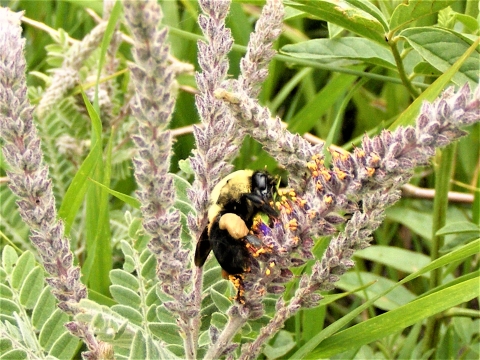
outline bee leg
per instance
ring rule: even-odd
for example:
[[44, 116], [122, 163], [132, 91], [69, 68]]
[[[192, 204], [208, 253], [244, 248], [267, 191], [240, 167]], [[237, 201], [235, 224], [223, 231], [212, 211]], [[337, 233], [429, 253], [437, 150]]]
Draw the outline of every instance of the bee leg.
[[236, 289], [237, 289], [237, 293], [235, 297], [233, 299], [241, 304], [245, 304], [245, 299], [244, 294], [245, 292], [243, 280], [243, 276], [241, 275], [230, 275], [230, 280], [233, 284]]
[[245, 236], [245, 240], [251, 245], [256, 248], [260, 248], [263, 245], [260, 239], [254, 235], [250, 234], [249, 234]]
[[240, 274], [234, 275], [229, 274], [228, 272], [223, 269], [222, 270], [222, 277], [227, 280], [231, 281], [237, 291], [237, 293], [233, 299], [241, 304], [245, 304], [245, 299], [244, 294], [245, 292], [243, 279], [243, 275]]
[[219, 228], [222, 230], [227, 230], [230, 235], [236, 240], [244, 238], [250, 232], [246, 225], [244, 221], [238, 215], [231, 213], [226, 214], [222, 215], [219, 221]]
[[256, 248], [261, 248], [263, 245], [260, 239], [254, 235], [249, 234], [249, 230], [246, 225], [244, 221], [237, 215], [232, 213], [227, 213], [222, 216], [219, 221], [219, 226], [221, 230], [227, 230], [232, 237], [237, 240], [243, 239], [252, 246]]

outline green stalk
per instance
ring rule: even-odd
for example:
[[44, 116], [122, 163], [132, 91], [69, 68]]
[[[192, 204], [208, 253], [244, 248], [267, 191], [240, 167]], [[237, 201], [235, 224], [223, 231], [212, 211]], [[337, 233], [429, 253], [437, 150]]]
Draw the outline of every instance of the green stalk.
[[[453, 164], [456, 145], [452, 144], [442, 151], [438, 150], [439, 154], [438, 158], [438, 167], [436, 171], [434, 207], [433, 212], [433, 219], [431, 257], [432, 262], [439, 258], [439, 250], [444, 244], [444, 236], [436, 236], [437, 231], [445, 225], [448, 206], [448, 193], [450, 185], [450, 181], [452, 174]], [[439, 317], [432, 317], [427, 320], [423, 349], [426, 352], [436, 346], [438, 343], [441, 321]], [[430, 290], [434, 289], [441, 285], [442, 279], [442, 269], [441, 267], [432, 271], [430, 275]]]
[[397, 42], [398, 44], [399, 37], [390, 39], [389, 44], [396, 63], [398, 72], [401, 80], [403, 84], [409, 92], [414, 100], [420, 95], [420, 93], [412, 84], [406, 73], [403, 65], [403, 61], [397, 47]]

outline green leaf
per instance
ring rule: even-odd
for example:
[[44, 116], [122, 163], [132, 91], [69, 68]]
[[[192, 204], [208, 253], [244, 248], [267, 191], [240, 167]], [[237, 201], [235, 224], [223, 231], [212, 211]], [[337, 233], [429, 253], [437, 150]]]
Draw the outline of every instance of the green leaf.
[[409, 0], [408, 2], [398, 5], [395, 9], [391, 17], [390, 22], [390, 29], [393, 33], [397, 31], [402, 27], [422, 17], [435, 13], [442, 9], [447, 7], [451, 4], [455, 2], [455, 0]]
[[211, 324], [219, 329], [221, 329], [225, 327], [228, 321], [228, 320], [227, 316], [222, 313], [218, 312], [214, 312], [211, 317]]
[[110, 291], [113, 297], [118, 303], [126, 305], [133, 307], [139, 307], [141, 303], [141, 300], [138, 294], [130, 289], [122, 286], [116, 285], [110, 285]]
[[214, 289], [212, 288], [210, 292], [211, 297], [217, 307], [221, 312], [226, 313], [228, 309], [232, 306], [232, 302], [225, 296], [221, 294]]
[[49, 355], [59, 359], [72, 359], [77, 352], [78, 348], [80, 344], [80, 340], [69, 333], [69, 332], [65, 331], [53, 344], [50, 350]]
[[[0, 354], [2, 354], [3, 354], [12, 349], [12, 345], [11, 341], [5, 338], [0, 338]], [[0, 356], [1, 359], [1, 355]]]
[[[146, 339], [146, 359], [173, 359], [172, 357], [168, 356], [166, 356], [164, 352], [160, 350], [160, 349], [157, 345], [158, 342], [157, 339], [153, 339], [151, 336], [147, 336]], [[162, 345], [159, 344], [162, 348], [163, 351], [163, 343]]]
[[160, 299], [157, 297], [156, 292], [158, 288], [158, 286], [151, 286], [147, 293], [145, 297], [145, 301], [148, 306], [155, 304], [156, 305], [160, 305], [161, 303]]
[[166, 323], [153, 322], [148, 325], [151, 332], [164, 341], [169, 344], [183, 344], [182, 338], [180, 337], [179, 330], [178, 326], [176, 324]]
[[480, 278], [477, 277], [427, 296], [423, 297], [396, 309], [361, 323], [338, 333], [324, 340], [309, 357], [322, 358], [327, 358], [334, 355], [348, 350], [352, 348], [352, 343], [356, 347], [367, 344], [392, 334], [400, 332], [407, 327], [419, 322], [426, 318], [468, 301], [478, 296], [478, 285]]
[[[60, 218], [64, 219], [65, 223], [65, 234], [69, 235], [71, 226], [87, 192], [88, 188], [87, 178], [91, 177], [95, 178], [95, 172], [98, 164], [102, 164], [102, 144], [101, 140], [102, 126], [100, 118], [88, 100], [85, 94], [82, 91], [82, 96], [91, 120], [92, 126], [92, 144], [90, 152], [83, 162], [73, 179], [65, 195], [58, 213]], [[93, 250], [91, 244], [92, 240], [89, 241], [92, 232], [97, 234], [97, 223], [99, 220], [98, 216], [92, 216], [96, 221], [88, 221], [92, 226], [87, 227], [87, 243], [88, 251]], [[89, 273], [88, 264], [86, 278], [88, 279]], [[90, 213], [87, 210], [87, 215]], [[91, 257], [94, 257], [92, 252]]]
[[475, 326], [471, 318], [466, 318], [454, 317], [452, 320], [456, 333], [458, 334], [461, 339], [463, 343], [468, 344], [471, 340], [474, 335], [479, 332], [478, 328], [476, 327]]
[[327, 60], [334, 61], [340, 59], [356, 60], [371, 64], [382, 66], [391, 69], [396, 69], [395, 61], [390, 51], [386, 48], [368, 39], [355, 37], [343, 37], [345, 38], [323, 39], [315, 39], [289, 45], [282, 47], [281, 52], [291, 56], [311, 60]]
[[15, 250], [10, 245], [6, 245], [3, 250], [2, 253], [2, 266], [5, 270], [7, 274], [12, 274], [14, 267], [18, 260], [18, 256]]
[[107, 53], [111, 40], [116, 30], [117, 24], [122, 12], [122, 5], [121, 1], [115, 1], [114, 6], [110, 9], [107, 26], [104, 33], [101, 46], [100, 53], [97, 75], [95, 86], [96, 84], [95, 93], [95, 100], [94, 102], [97, 109], [99, 108], [98, 101], [98, 88], [100, 81], [101, 76], [105, 61], [106, 61]]
[[453, 234], [472, 233], [480, 234], [480, 227], [477, 225], [471, 222], [465, 221], [461, 221], [463, 222], [454, 222], [446, 224], [445, 226], [438, 230], [436, 234], [437, 236]]
[[[189, 160], [190, 159], [181, 159], [178, 163], [178, 165], [181, 171], [182, 171], [188, 175], [194, 175], [194, 172], [192, 168], [191, 169], [191, 164]], [[176, 174], [175, 176], [177, 176]]]
[[354, 6], [355, 0], [350, 5], [348, 1], [340, 2], [333, 0], [297, 0], [293, 1], [285, 1], [285, 5], [287, 5], [310, 14], [321, 19], [338, 25], [363, 37], [367, 38], [381, 45], [386, 46], [384, 38], [385, 30], [381, 23], [377, 20], [376, 16], [371, 16], [370, 11], [366, 12], [361, 8]]
[[291, 132], [302, 134], [311, 130], [323, 115], [328, 112], [331, 108], [355, 81], [357, 77], [352, 75], [342, 74], [337, 74], [332, 77], [332, 79], [289, 121], [288, 128]]
[[393, 289], [383, 296], [377, 300], [374, 304], [377, 307], [384, 310], [392, 310], [397, 308], [414, 299], [415, 295], [402, 286], [395, 287], [396, 283], [386, 278], [371, 273], [361, 272], [346, 272], [336, 284], [336, 287], [349, 291], [351, 291], [360, 285], [374, 282], [374, 284], [362, 291], [357, 292], [356, 295], [363, 299], [371, 299], [384, 292]]
[[44, 277], [43, 270], [37, 266], [28, 274], [21, 288], [19, 295], [19, 299], [21, 304], [27, 309], [32, 309], [36, 303], [45, 285], [44, 282]]
[[0, 359], [12, 360], [13, 359], [17, 360], [28, 359], [27, 354], [25, 351], [18, 349], [14, 349], [4, 353], [3, 352], [0, 356]]
[[110, 277], [112, 284], [117, 285], [119, 285], [130, 289], [136, 292], [138, 291], [140, 286], [138, 278], [127, 272], [120, 269], [113, 269], [110, 273]]
[[[344, 327], [363, 311], [369, 308], [376, 300], [385, 295], [394, 288], [399, 286], [439, 267], [444, 266], [456, 261], [461, 261], [470, 256], [475, 256], [478, 252], [478, 248], [480, 245], [480, 240], [477, 240], [441, 257], [414, 273], [409, 275], [399, 282], [392, 288], [384, 292], [379, 294], [358, 307], [317, 334], [309, 341], [295, 352], [289, 359], [299, 359], [304, 358], [313, 351], [314, 348], [323, 341], [331, 336]], [[397, 311], [404, 308], [404, 306], [394, 310]], [[475, 279], [479, 276], [477, 275]]]
[[132, 360], [142, 359], [146, 359], [146, 343], [142, 331], [137, 331], [131, 344], [130, 350], [130, 354], [129, 359]]
[[455, 74], [461, 66], [468, 58], [472, 52], [474, 52], [480, 41], [478, 38], [463, 55], [442, 75], [421, 94], [398, 118], [388, 129], [393, 131], [399, 126], [406, 126], [414, 123], [420, 111], [423, 101], [433, 102]]
[[[108, 193], [102, 189], [94, 187], [88, 187], [86, 195], [86, 220], [89, 225], [86, 229], [87, 257], [82, 269], [84, 280], [92, 290], [109, 297], [108, 288], [110, 284], [108, 275], [112, 267], [111, 233], [110, 231], [109, 212]], [[92, 178], [103, 183], [107, 188], [110, 184], [111, 164], [111, 156], [113, 137], [114, 132], [112, 132], [108, 143], [106, 154], [106, 161], [104, 162], [101, 148], [100, 147], [94, 155], [98, 158], [97, 165], [91, 175]], [[99, 116], [84, 94], [82, 94], [92, 125], [91, 144], [102, 143], [102, 124]]]
[[176, 191], [176, 195], [178, 200], [185, 202], [189, 204], [191, 203], [190, 198], [189, 200], [187, 191], [191, 188], [191, 184], [188, 181], [181, 177], [175, 174], [170, 174], [173, 178]]
[[127, 195], [109, 188], [103, 184], [90, 178], [88, 180], [92, 182], [96, 185], [108, 192], [110, 194], [134, 208], [136, 209], [140, 209], [141, 204], [139, 200], [134, 197]]
[[[425, 210], [421, 211], [417, 209], [403, 206], [397, 205], [387, 209], [386, 212], [388, 219], [395, 221], [404, 225], [417, 234], [430, 241], [432, 237], [433, 217], [431, 210]], [[461, 221], [465, 219], [464, 213], [459, 212], [456, 208], [450, 208], [448, 212], [448, 223]]]
[[415, 350], [418, 349], [418, 343], [421, 338], [419, 336], [422, 330], [422, 323], [419, 322], [414, 325], [408, 334], [397, 356], [398, 359], [409, 359], [418, 358], [415, 353]]
[[18, 307], [17, 303], [11, 300], [4, 298], [0, 298], [0, 303], [1, 315], [3, 316], [4, 315], [11, 316], [15, 313], [14, 312], [18, 313], [20, 312], [20, 308]]
[[321, 305], [315, 308], [303, 309], [295, 316], [298, 321], [296, 325], [296, 338], [298, 344], [302, 344], [308, 341], [312, 338], [318, 333], [320, 329], [324, 327], [324, 323], [327, 313], [326, 300], [325, 298], [321, 300]]
[[[423, 254], [405, 249], [388, 246], [375, 245], [356, 252], [354, 256], [376, 262], [406, 273], [412, 273], [427, 265], [430, 261], [429, 257]], [[428, 273], [424, 275], [428, 277]]]
[[89, 178], [93, 172], [99, 160], [97, 153], [101, 149], [101, 145], [98, 141], [91, 149], [91, 151], [85, 159], [75, 175], [63, 199], [62, 203], [58, 212], [58, 216], [64, 220], [65, 226], [65, 234], [69, 234], [72, 225], [76, 215], [83, 201], [87, 188], [88, 183], [87, 178]]
[[45, 350], [49, 351], [53, 345], [66, 331], [64, 325], [68, 320], [68, 316], [59, 309], [56, 309], [51, 315], [45, 323], [41, 330], [38, 338], [40, 344]]
[[4, 298], [9, 299], [11, 300], [13, 297], [13, 293], [11, 289], [8, 286], [1, 283], [0, 284], [0, 298]]
[[0, 283], [6, 283], [7, 281], [7, 276], [8, 276], [4, 268], [0, 266]]
[[140, 326], [142, 323], [144, 319], [143, 315], [136, 309], [132, 307], [123, 305], [115, 305], [111, 307], [111, 309], [125, 318], [129, 320], [135, 324]]
[[96, 302], [101, 305], [110, 306], [117, 304], [117, 302], [110, 297], [112, 296], [106, 296], [94, 290], [90, 289], [89, 288], [88, 294], [88, 298], [91, 300]]
[[272, 344], [267, 344], [262, 352], [270, 359], [277, 359], [281, 358], [285, 355], [292, 349], [294, 348], [296, 344], [293, 338], [293, 334], [287, 331], [281, 330], [276, 335]]
[[125, 240], [121, 240], [120, 244], [122, 251], [125, 256], [129, 256], [132, 257], [134, 253], [134, 251], [130, 244], [126, 241]]
[[198, 346], [201, 347], [208, 345], [212, 342], [211, 341], [209, 334], [209, 331], [202, 331], [200, 335], [198, 341]]
[[166, 309], [164, 305], [163, 305], [156, 307], [156, 316], [161, 322], [162, 323], [167, 323], [176, 324], [176, 319], [169, 310]]
[[19, 258], [13, 270], [12, 275], [11, 286], [15, 289], [19, 289], [28, 275], [33, 269], [35, 265], [35, 260], [34, 255], [30, 252], [26, 250]]
[[96, 333], [99, 339], [110, 342], [115, 340], [115, 345], [125, 347], [129, 347], [136, 332], [141, 328], [130, 322], [125, 318], [108, 307], [99, 304], [88, 299], [82, 299], [80, 302], [80, 306], [84, 311], [75, 315], [75, 320], [89, 323], [92, 327], [96, 329]]
[[477, 32], [479, 29], [479, 22], [473, 17], [468, 15], [457, 13], [455, 13], [455, 19], [462, 23], [464, 25], [473, 33]]
[[[441, 72], [447, 71], [459, 58], [463, 54], [468, 50], [471, 44], [450, 31], [432, 27], [422, 27], [420, 28], [412, 28], [402, 31], [399, 35], [407, 40], [410, 45], [429, 63]], [[473, 86], [478, 84], [480, 72], [479, 71], [480, 55], [478, 51], [474, 51], [464, 62], [457, 73], [453, 77], [453, 81], [460, 86], [468, 82]]]
[[415, 66], [413, 70], [415, 74], [420, 75], [431, 77], [437, 77], [441, 75], [442, 73], [437, 69], [430, 64], [426, 62], [422, 61]]
[[372, 3], [368, 1], [360, 0], [347, 0], [345, 1], [356, 7], [369, 14], [379, 21], [382, 25], [384, 29], [385, 32], [387, 32], [389, 28], [387, 20], [377, 6], [376, 6]]
[[155, 278], [155, 274], [157, 262], [155, 257], [147, 250], [147, 251], [143, 253], [147, 254], [147, 260], [146, 258], [144, 262], [143, 260], [143, 266], [141, 271], [141, 275], [145, 278], [147, 279], [151, 279]]
[[33, 326], [37, 329], [41, 329], [45, 323], [51, 315], [55, 310], [55, 299], [51, 292], [51, 290], [47, 285], [41, 293], [35, 306], [32, 313], [32, 322]]
[[[142, 219], [140, 218], [134, 217], [136, 218], [133, 218], [128, 229], [128, 234], [131, 239], [138, 239], [139, 237], [143, 232], [143, 230]], [[124, 252], [126, 256], [133, 256], [130, 254], [128, 254]]]

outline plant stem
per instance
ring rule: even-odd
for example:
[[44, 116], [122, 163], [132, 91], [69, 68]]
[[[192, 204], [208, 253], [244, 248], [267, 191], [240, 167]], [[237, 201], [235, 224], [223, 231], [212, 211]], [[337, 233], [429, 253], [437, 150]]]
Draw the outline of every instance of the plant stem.
[[403, 84], [409, 92], [415, 100], [420, 94], [418, 90], [414, 88], [407, 75], [404, 68], [402, 59], [398, 51], [397, 44], [399, 37], [390, 39], [389, 44], [396, 63], [398, 72], [401, 80]]
[[[436, 195], [434, 201], [431, 255], [431, 261], [436, 260], [439, 256], [439, 251], [444, 243], [444, 236], [436, 236], [437, 231], [445, 225], [448, 205], [448, 197], [449, 185], [452, 173], [454, 157], [456, 146], [453, 144], [439, 152], [438, 162], [439, 166], [436, 172], [435, 191]], [[440, 323], [440, 319], [436, 317], [432, 317], [427, 320], [426, 331], [424, 339], [424, 352], [426, 352], [435, 346], [438, 342]], [[442, 279], [442, 267], [432, 271], [430, 275], [430, 289], [433, 289], [441, 285]]]
[[210, 346], [204, 358], [205, 359], [216, 359], [220, 357], [222, 353], [231, 342], [232, 339], [235, 335], [246, 322], [248, 320], [236, 314], [229, 317], [229, 320], [216, 342]]

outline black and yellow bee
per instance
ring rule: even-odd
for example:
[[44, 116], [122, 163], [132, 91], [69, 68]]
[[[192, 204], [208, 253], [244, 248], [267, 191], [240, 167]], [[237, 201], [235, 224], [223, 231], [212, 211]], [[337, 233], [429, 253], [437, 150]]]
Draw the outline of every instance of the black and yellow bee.
[[240, 170], [229, 175], [220, 181], [213, 189], [208, 214], [209, 223], [203, 232], [196, 246], [195, 259], [195, 266], [202, 267], [212, 249], [215, 256], [222, 269], [222, 277], [231, 280], [237, 289], [236, 301], [245, 302], [243, 295], [243, 273], [248, 271], [253, 249], [258, 249], [262, 247], [261, 241], [250, 233], [254, 218], [259, 213], [264, 213], [272, 217], [276, 217], [277, 213], [271, 204], [276, 188], [275, 179], [265, 171]]

